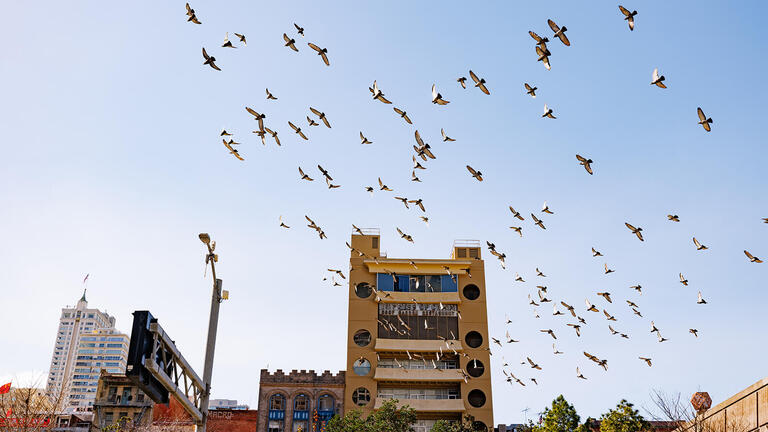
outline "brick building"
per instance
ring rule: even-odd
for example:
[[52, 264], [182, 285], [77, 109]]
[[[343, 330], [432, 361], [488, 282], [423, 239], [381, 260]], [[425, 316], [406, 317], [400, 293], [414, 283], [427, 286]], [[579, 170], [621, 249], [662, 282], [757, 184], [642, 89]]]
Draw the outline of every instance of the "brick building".
[[258, 432], [322, 432], [327, 421], [336, 414], [342, 415], [344, 406], [345, 371], [341, 371], [334, 375], [329, 370], [317, 375], [314, 370], [291, 371], [288, 375], [279, 369], [274, 374], [262, 368], [260, 378], [260, 385], [258, 401]]
[[98, 380], [98, 385], [93, 406], [93, 417], [92, 422], [94, 430], [102, 430], [109, 425], [121, 424], [128, 428], [133, 427], [147, 426], [152, 422], [153, 403], [130, 379], [123, 374], [112, 374], [103, 369]]
[[232, 409], [217, 409], [209, 411], [207, 429], [208, 432], [256, 432], [258, 421], [258, 410]]

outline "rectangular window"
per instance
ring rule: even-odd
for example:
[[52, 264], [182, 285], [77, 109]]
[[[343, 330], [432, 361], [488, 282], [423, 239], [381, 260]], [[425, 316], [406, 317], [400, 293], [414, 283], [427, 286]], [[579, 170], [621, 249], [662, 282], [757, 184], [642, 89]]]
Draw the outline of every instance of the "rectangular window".
[[410, 288], [410, 292], [425, 292], [425, 285], [426, 285], [424, 276], [410, 276], [409, 280]]
[[410, 281], [409, 276], [401, 275], [397, 275], [394, 282], [394, 292], [408, 292], [410, 287]]
[[458, 292], [457, 285], [457, 276], [453, 275], [441, 275], [441, 288], [442, 292]]
[[394, 283], [393, 278], [391, 275], [384, 273], [377, 273], [377, 289], [380, 291], [394, 291]]
[[372, 237], [372, 248], [374, 249], [378, 249], [379, 247], [379, 237]]
[[422, 340], [456, 339], [458, 332], [458, 310], [456, 305], [443, 305], [442, 309], [439, 304], [424, 304], [404, 303], [400, 304], [386, 303], [379, 303], [378, 308], [378, 338]]

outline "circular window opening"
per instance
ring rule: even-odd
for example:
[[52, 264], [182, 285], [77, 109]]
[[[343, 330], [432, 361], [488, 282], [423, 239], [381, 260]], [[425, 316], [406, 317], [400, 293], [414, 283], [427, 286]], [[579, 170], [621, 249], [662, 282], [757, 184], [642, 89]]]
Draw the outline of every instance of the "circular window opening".
[[467, 365], [467, 373], [471, 376], [475, 378], [480, 377], [484, 372], [484, 366], [482, 362], [476, 359], [472, 359]]
[[484, 422], [480, 421], [473, 421], [472, 426], [473, 430], [479, 432], [486, 432], [489, 430], [488, 429]]
[[463, 296], [469, 300], [476, 300], [480, 295], [480, 290], [476, 285], [472, 284], [468, 285], [463, 288]]
[[470, 331], [465, 337], [465, 343], [472, 348], [477, 348], [481, 346], [483, 342], [483, 339], [479, 332], [474, 331]]
[[371, 335], [369, 331], [365, 330], [358, 330], [353, 337], [355, 344], [361, 347], [364, 347], [370, 344], [371, 340]]
[[352, 396], [353, 403], [359, 406], [364, 406], [368, 404], [370, 400], [370, 394], [368, 390], [363, 387], [355, 389]]
[[362, 358], [355, 361], [353, 365], [353, 370], [356, 375], [360, 376], [364, 376], [368, 375], [371, 369], [371, 364], [366, 358]]
[[371, 295], [372, 291], [372, 290], [369, 284], [365, 282], [364, 282], [357, 284], [355, 289], [356, 295], [360, 298], [367, 298]]
[[476, 389], [469, 392], [468, 396], [468, 400], [469, 404], [476, 408], [480, 408], [486, 403], [486, 398], [485, 393], [478, 389]]

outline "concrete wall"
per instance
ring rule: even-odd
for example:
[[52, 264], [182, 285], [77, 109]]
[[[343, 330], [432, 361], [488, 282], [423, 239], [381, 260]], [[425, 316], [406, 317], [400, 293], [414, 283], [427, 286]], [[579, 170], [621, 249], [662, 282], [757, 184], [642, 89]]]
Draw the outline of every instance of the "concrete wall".
[[685, 428], [685, 432], [768, 432], [768, 377], [759, 381], [708, 410], [699, 417], [698, 421], [692, 423]]

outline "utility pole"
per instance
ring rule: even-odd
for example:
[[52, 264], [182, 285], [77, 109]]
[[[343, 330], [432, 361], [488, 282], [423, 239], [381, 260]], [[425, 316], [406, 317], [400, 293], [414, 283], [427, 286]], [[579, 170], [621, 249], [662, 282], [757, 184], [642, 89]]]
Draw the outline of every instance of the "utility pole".
[[207, 425], [208, 407], [210, 396], [213, 363], [214, 357], [220, 304], [227, 296], [222, 296], [222, 280], [216, 277], [215, 264], [218, 260], [218, 255], [214, 253], [216, 244], [210, 240], [210, 236], [206, 233], [202, 233], [198, 235], [200, 239], [207, 247], [208, 253], [206, 256], [206, 266], [210, 263], [212, 271], [213, 285], [206, 349], [203, 376], [203, 382], [205, 387], [201, 399], [200, 405], [200, 410], [202, 414], [202, 420], [197, 429], [198, 432], [206, 432]]

